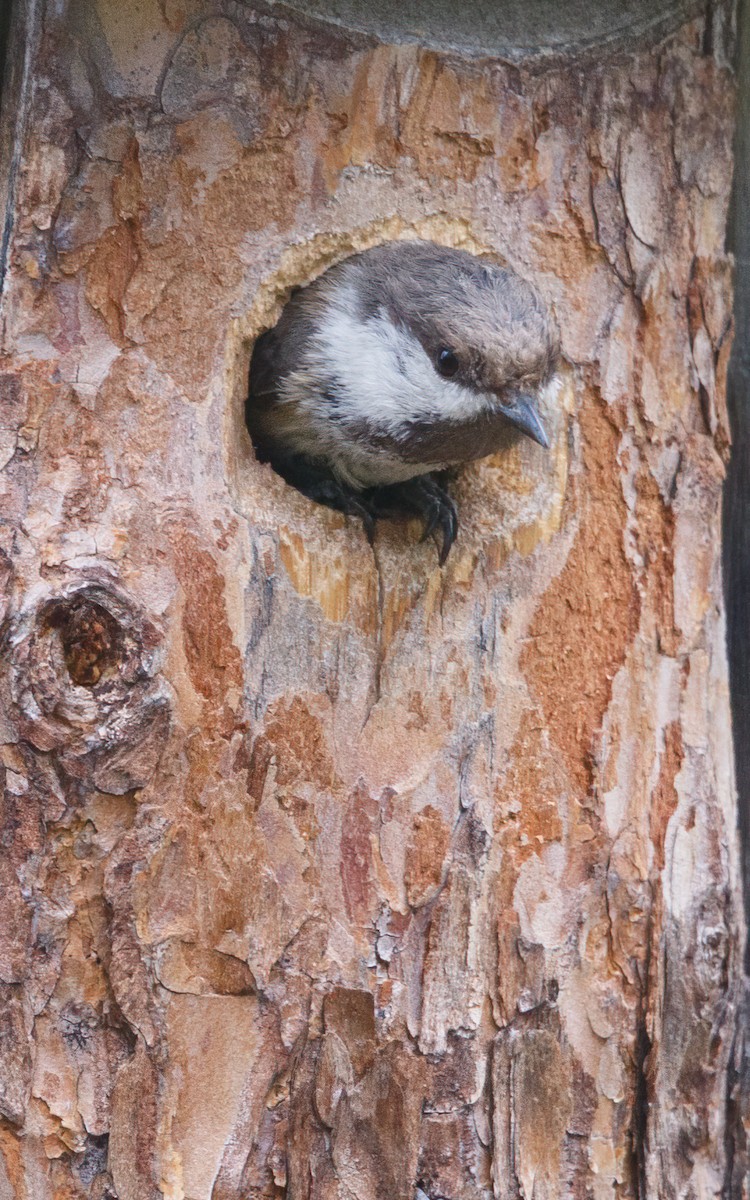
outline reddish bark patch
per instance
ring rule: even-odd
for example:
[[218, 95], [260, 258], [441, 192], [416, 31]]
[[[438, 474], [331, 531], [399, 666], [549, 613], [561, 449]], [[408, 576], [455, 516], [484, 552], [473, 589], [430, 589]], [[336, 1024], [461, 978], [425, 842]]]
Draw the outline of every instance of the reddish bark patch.
[[369, 991], [338, 988], [325, 997], [323, 1009], [326, 1032], [334, 1032], [346, 1046], [356, 1079], [360, 1079], [371, 1066], [374, 1060], [376, 1049], [376, 1036], [373, 995]]
[[8, 1185], [8, 1195], [22, 1197], [27, 1194], [26, 1183], [27, 1172], [26, 1167], [26, 1160], [22, 1153], [23, 1142], [15, 1136], [13, 1131], [7, 1127], [0, 1127], [0, 1181]]
[[410, 840], [407, 848], [404, 879], [408, 902], [415, 909], [430, 899], [442, 881], [444, 864], [450, 843], [450, 831], [447, 824], [439, 812], [432, 805], [428, 805], [415, 816]]
[[242, 662], [228, 622], [224, 594], [224, 580], [212, 556], [190, 532], [181, 529], [173, 531], [172, 542], [175, 553], [175, 569], [185, 594], [183, 621], [184, 645], [190, 677], [194, 687], [211, 705], [212, 712], [218, 712], [222, 707], [228, 688], [242, 685]]
[[116, 1079], [112, 1099], [113, 1115], [109, 1146], [109, 1166], [113, 1176], [118, 1195], [148, 1198], [156, 1196], [155, 1169], [155, 1138], [158, 1125], [158, 1077], [154, 1066], [142, 1042], [138, 1042], [133, 1058], [120, 1071]]
[[658, 645], [661, 652], [669, 656], [677, 655], [679, 634], [674, 625], [674, 515], [672, 509], [663, 499], [656, 483], [650, 473], [643, 471], [636, 482], [637, 496], [636, 510], [638, 548], [643, 558], [647, 596], [646, 608], [652, 611]]
[[259, 801], [271, 757], [276, 758], [277, 784], [281, 787], [287, 787], [299, 781], [312, 781], [324, 790], [333, 787], [335, 770], [322, 720], [310, 710], [303, 697], [297, 695], [280, 701], [269, 708], [264, 732], [255, 741], [251, 755], [249, 782], [255, 798]]
[[370, 795], [364, 783], [360, 782], [349, 799], [344, 816], [341, 839], [341, 862], [340, 869], [347, 914], [350, 920], [354, 920], [361, 924], [367, 921], [370, 916], [374, 890], [373, 867], [373, 828], [378, 816], [378, 804]]
[[547, 725], [577, 786], [588, 792], [592, 781], [592, 741], [610, 701], [612, 681], [637, 630], [640, 603], [622, 541], [628, 513], [622, 494], [617, 456], [619, 434], [601, 405], [589, 400], [583, 405], [580, 415], [585, 471], [585, 492], [581, 499], [579, 531], [565, 566], [549, 588], [535, 614], [521, 658], [521, 668], [543, 709]]
[[86, 297], [93, 308], [100, 313], [113, 340], [123, 344], [123, 296], [139, 262], [139, 255], [132, 229], [129, 224], [123, 223], [107, 230], [98, 244], [89, 262], [87, 272]]
[[510, 753], [510, 767], [503, 781], [498, 799], [506, 805], [515, 801], [519, 806], [513, 826], [514, 855], [518, 864], [546, 843], [557, 841], [562, 837], [563, 829], [559, 811], [559, 798], [563, 788], [556, 762], [544, 744], [540, 727], [541, 721], [538, 713], [527, 711], [522, 718], [516, 738]]

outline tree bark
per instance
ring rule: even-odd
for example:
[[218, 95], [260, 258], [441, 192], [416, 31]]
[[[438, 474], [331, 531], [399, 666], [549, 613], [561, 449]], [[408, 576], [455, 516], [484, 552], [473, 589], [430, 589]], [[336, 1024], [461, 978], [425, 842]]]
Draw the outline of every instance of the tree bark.
[[[724, 250], [734, 105], [733, 9], [721, 1], [660, 40], [513, 63], [379, 41], [278, 8], [196, 0], [94, 0], [87, 4], [36, 2], [18, 10], [3, 120], [7, 223], [0, 387], [3, 853], [0, 863], [0, 1198], [414, 1200], [549, 1200], [553, 1197], [715, 1197], [741, 1194], [744, 1146], [734, 1078], [744, 939], [721, 584], [721, 490], [729, 444], [724, 385], [731, 342], [731, 264]], [[308, 502], [255, 460], [241, 419], [252, 338], [274, 321], [288, 292], [349, 252], [406, 235], [494, 253], [536, 282], [557, 311], [565, 360], [549, 456], [530, 443], [466, 469], [456, 484], [463, 528], [446, 566], [402, 524], [382, 525], [372, 551], [357, 525]]]

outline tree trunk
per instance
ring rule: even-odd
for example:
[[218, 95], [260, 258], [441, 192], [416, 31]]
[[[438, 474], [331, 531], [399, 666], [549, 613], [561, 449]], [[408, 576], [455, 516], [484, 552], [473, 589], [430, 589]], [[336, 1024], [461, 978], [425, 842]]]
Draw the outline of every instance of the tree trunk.
[[[733, 1087], [743, 936], [721, 584], [721, 492], [728, 442], [724, 384], [731, 339], [731, 269], [724, 249], [734, 104], [732, 11], [722, 0], [670, 32], [563, 55], [484, 57], [354, 32], [280, 7], [197, 0], [28, 1], [14, 14], [3, 123], [6, 200], [0, 438], [3, 660], [0, 726], [5, 783], [0, 930], [0, 1198], [387, 1200], [550, 1200], [554, 1197], [709, 1197], [739, 1193], [743, 1147]], [[530, 443], [464, 470], [455, 486], [463, 527], [445, 569], [407, 526], [382, 525], [372, 551], [357, 525], [307, 501], [254, 458], [241, 418], [252, 338], [274, 321], [289, 290], [357, 248], [411, 235], [496, 254], [539, 285], [557, 312], [565, 361], [549, 456]]]

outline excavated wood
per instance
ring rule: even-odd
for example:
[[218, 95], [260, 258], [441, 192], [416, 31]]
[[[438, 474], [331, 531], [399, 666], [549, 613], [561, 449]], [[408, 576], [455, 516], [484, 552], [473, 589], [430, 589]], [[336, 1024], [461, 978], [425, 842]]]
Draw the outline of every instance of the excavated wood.
[[[15, 159], [0, 368], [0, 766], [4, 781], [0, 878], [0, 1196], [29, 1200], [412, 1200], [719, 1197], [744, 1154], [733, 1060], [741, 986], [742, 927], [720, 567], [721, 489], [729, 443], [724, 386], [731, 335], [731, 265], [723, 248], [732, 163], [732, 10], [722, 2], [660, 43], [526, 67], [383, 44], [260, 6], [190, 0], [110, 0], [42, 5], [28, 5], [31, 62], [5, 112]], [[411, 528], [384, 524], [371, 551], [356, 524], [308, 502], [255, 460], [241, 419], [252, 338], [275, 319], [288, 292], [346, 254], [388, 238], [417, 235], [496, 254], [537, 283], [557, 312], [565, 360], [548, 455], [530, 443], [466, 469], [456, 484], [461, 534], [444, 570]]]

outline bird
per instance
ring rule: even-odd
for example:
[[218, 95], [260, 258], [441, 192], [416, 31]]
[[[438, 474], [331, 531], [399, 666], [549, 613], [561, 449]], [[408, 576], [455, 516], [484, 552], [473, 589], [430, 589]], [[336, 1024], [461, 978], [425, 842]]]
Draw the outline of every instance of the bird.
[[293, 291], [275, 325], [258, 336], [252, 351], [245, 419], [257, 456], [310, 499], [360, 519], [371, 544], [377, 519], [416, 515], [423, 521], [423, 541], [434, 535], [439, 545], [439, 563], [444, 564], [458, 533], [458, 512], [447, 486], [454, 468], [506, 448], [523, 435], [548, 449], [549, 440], [539, 412], [540, 400], [558, 372], [560, 347], [557, 324], [537, 289], [513, 270], [490, 257], [424, 240], [401, 240], [376, 245], [333, 264], [310, 283]]

